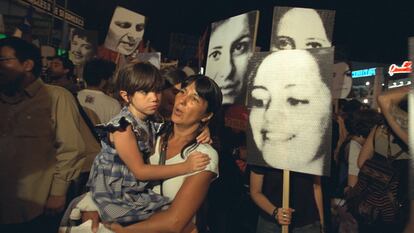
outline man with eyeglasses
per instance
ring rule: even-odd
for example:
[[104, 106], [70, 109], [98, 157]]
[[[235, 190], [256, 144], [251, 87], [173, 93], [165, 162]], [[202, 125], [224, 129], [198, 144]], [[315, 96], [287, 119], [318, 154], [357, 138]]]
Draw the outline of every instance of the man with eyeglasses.
[[45, 84], [39, 77], [41, 70], [41, 58], [39, 49], [33, 45], [21, 39], [12, 37], [0, 40], [0, 183], [2, 187], [0, 194], [0, 232], [57, 232], [60, 216], [65, 206], [67, 189], [71, 181], [77, 177], [83, 162], [84, 143], [80, 131], [80, 117], [73, 95], [63, 88]]

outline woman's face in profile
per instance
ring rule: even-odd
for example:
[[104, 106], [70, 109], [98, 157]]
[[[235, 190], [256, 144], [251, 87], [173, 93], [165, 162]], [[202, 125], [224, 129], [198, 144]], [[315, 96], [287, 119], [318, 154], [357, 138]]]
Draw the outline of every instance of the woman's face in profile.
[[324, 132], [328, 124], [330, 108], [330, 91], [322, 81], [318, 65], [312, 55], [306, 51], [300, 50], [288, 50], [269, 54], [262, 62], [258, 68], [251, 93], [251, 110], [249, 119], [254, 140], [266, 163], [273, 167], [282, 168], [302, 168], [310, 163], [314, 157], [321, 143]]
[[244, 85], [244, 80], [247, 68], [248, 60], [252, 53], [252, 38], [249, 26], [248, 14], [244, 14], [239, 16], [233, 17], [217, 25], [210, 38], [209, 49], [208, 51], [206, 76], [210, 77], [216, 82], [221, 89], [223, 96], [223, 104], [230, 104], [234, 103], [236, 98], [240, 95]]
[[124, 55], [129, 55], [135, 51], [138, 45], [143, 38], [145, 22], [145, 17], [134, 12], [124, 8], [118, 7], [115, 11], [109, 28], [108, 37], [111, 49], [115, 50]]
[[283, 15], [278, 24], [275, 39], [273, 38], [271, 50], [274, 51], [290, 49], [307, 49], [314, 48], [331, 47], [331, 43], [327, 36], [322, 20], [319, 15], [314, 9], [296, 8], [292, 8]]
[[352, 86], [352, 80], [351, 71], [349, 67], [349, 65], [344, 62], [342, 62], [334, 64], [334, 73], [332, 81], [332, 96], [334, 99], [345, 98], [348, 96], [351, 90]]
[[92, 43], [89, 42], [87, 38], [83, 38], [78, 36], [79, 35], [74, 35], [71, 41], [70, 54], [71, 61], [76, 65], [80, 65], [84, 64], [93, 57], [93, 47]]

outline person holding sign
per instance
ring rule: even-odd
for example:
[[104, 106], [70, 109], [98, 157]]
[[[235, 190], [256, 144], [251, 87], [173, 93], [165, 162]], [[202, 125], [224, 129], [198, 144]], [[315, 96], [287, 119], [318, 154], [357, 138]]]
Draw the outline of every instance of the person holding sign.
[[[257, 54], [252, 58], [254, 70], [251, 70], [252, 84], [249, 90], [249, 105], [251, 109], [249, 120], [251, 143], [254, 143], [253, 149], [249, 149], [250, 157], [250, 164], [262, 166], [270, 166], [270, 168], [253, 166], [250, 178], [250, 188], [253, 201], [260, 207], [261, 211], [258, 222], [257, 233], [281, 232], [281, 225], [288, 225], [295, 232], [320, 232], [323, 228], [323, 210], [321, 185], [319, 176], [313, 176], [326, 174], [326, 167], [330, 165], [326, 162], [327, 154], [327, 131], [329, 127], [330, 104], [331, 96], [324, 77], [331, 72], [323, 71], [315, 57], [328, 64], [331, 56], [332, 49], [323, 49], [316, 51], [294, 50], [286, 50], [270, 53]], [[281, 169], [292, 170], [290, 177], [290, 208], [282, 208], [283, 173]], [[325, 53], [326, 57], [321, 56]]]

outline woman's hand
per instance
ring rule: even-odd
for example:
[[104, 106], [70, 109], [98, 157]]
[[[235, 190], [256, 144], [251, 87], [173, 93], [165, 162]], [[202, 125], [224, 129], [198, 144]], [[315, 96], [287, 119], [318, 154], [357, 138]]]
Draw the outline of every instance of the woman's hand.
[[206, 154], [196, 151], [195, 151], [191, 153], [185, 162], [185, 164], [187, 167], [187, 169], [188, 173], [192, 173], [192, 172], [204, 170], [206, 167], [210, 162], [210, 157]]
[[208, 127], [207, 125], [206, 127], [204, 127], [202, 132], [198, 135], [196, 139], [198, 143], [205, 144], [212, 144], [213, 141], [212, 141], [209, 128]]
[[292, 215], [292, 213], [296, 210], [289, 208], [278, 208], [277, 214], [276, 214], [275, 218], [277, 222], [281, 225], [289, 225], [291, 223]]

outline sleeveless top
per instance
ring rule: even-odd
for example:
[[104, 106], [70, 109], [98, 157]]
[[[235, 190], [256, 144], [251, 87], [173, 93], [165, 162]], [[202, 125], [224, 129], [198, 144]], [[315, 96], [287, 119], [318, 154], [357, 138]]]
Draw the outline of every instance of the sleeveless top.
[[119, 114], [106, 124], [98, 125], [97, 130], [101, 138], [102, 151], [96, 157], [91, 169], [88, 185], [92, 194], [92, 198], [99, 208], [100, 216], [103, 221], [115, 221], [119, 223], [131, 223], [145, 220], [162, 207], [169, 203], [169, 199], [153, 192], [146, 181], [138, 181], [118, 155], [116, 150], [109, 140], [109, 133], [119, 130], [124, 130], [130, 124], [136, 137], [137, 144], [143, 156], [144, 161], [147, 163], [148, 158], [153, 152], [156, 135], [163, 124], [150, 121], [143, 121], [134, 117], [127, 107], [124, 107]]

